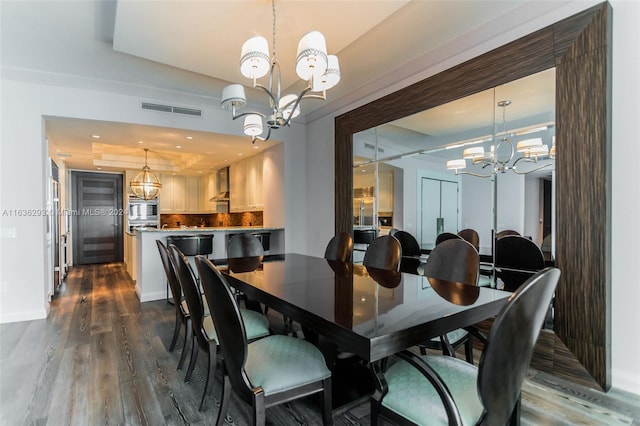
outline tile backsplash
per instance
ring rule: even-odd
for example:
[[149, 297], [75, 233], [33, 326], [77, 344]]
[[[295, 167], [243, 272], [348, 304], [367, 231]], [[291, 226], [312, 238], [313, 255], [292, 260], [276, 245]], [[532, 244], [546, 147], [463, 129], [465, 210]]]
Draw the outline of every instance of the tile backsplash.
[[161, 226], [166, 224], [168, 228], [173, 228], [183, 226], [225, 227], [246, 226], [263, 226], [263, 211], [255, 211], [253, 212], [225, 213], [195, 214], [160, 214], [160, 222]]

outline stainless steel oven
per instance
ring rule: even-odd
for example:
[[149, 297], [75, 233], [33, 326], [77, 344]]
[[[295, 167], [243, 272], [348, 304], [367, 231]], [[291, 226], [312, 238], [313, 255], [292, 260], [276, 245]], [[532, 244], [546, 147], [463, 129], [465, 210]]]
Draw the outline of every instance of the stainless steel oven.
[[160, 218], [158, 202], [157, 198], [146, 200], [137, 197], [131, 196], [128, 198], [127, 211], [127, 223], [130, 231], [133, 229], [141, 227], [158, 227]]

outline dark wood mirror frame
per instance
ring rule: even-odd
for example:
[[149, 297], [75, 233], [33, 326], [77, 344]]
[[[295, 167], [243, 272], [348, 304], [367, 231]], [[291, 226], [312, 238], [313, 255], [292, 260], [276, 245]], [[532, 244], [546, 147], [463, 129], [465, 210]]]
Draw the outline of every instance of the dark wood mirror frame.
[[563, 272], [556, 292], [554, 328], [555, 334], [546, 344], [551, 346], [543, 360], [534, 364], [538, 369], [607, 391], [611, 386], [611, 153], [611, 6], [603, 3], [557, 23], [339, 116], [335, 120], [335, 232], [352, 232], [353, 134], [526, 76], [552, 67], [556, 68], [556, 140], [557, 206], [556, 264]]

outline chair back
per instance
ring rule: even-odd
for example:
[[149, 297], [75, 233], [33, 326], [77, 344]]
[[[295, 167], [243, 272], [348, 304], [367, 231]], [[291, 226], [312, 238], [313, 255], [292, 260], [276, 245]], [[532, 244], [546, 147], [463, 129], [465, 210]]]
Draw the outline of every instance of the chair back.
[[364, 266], [396, 271], [399, 265], [401, 256], [401, 247], [399, 241], [394, 237], [388, 235], [379, 237], [372, 241], [367, 248], [363, 261]]
[[232, 236], [229, 240], [227, 246], [227, 258], [234, 258], [262, 256], [264, 255], [264, 250], [261, 242], [256, 236], [249, 233], [240, 233]]
[[174, 269], [173, 265], [170, 259], [169, 251], [161, 240], [156, 240], [157, 245], [160, 255], [162, 263], [172, 295], [175, 307], [178, 308], [180, 307], [182, 296], [182, 290]]
[[496, 233], [496, 239], [498, 240], [506, 236], [510, 236], [514, 235], [516, 236], [520, 236], [522, 235], [518, 232], [514, 230], [503, 230]]
[[324, 259], [342, 262], [348, 262], [351, 258], [353, 247], [353, 239], [349, 233], [343, 232], [332, 237], [325, 250]]
[[248, 350], [246, 331], [235, 296], [224, 277], [209, 259], [203, 256], [196, 256], [196, 264], [210, 311], [215, 324], [224, 324], [224, 326], [216, 329], [220, 347], [224, 361], [225, 368], [234, 391], [246, 401], [251, 401], [251, 392], [252, 386], [244, 370]]
[[208, 348], [208, 343], [203, 333], [204, 308], [202, 302], [202, 298], [189, 261], [186, 257], [175, 245], [171, 244], [169, 250], [171, 254], [170, 258], [174, 268], [188, 307], [193, 326], [193, 331], [200, 347], [204, 348]]
[[560, 276], [560, 270], [556, 268], [546, 268], [536, 274], [519, 287], [498, 315], [491, 329], [480, 360], [477, 386], [479, 396], [485, 411], [482, 424], [506, 424], [520, 397], [521, 387], [529, 366], [535, 344], [538, 338], [553, 294]]
[[478, 281], [479, 269], [479, 256], [477, 250], [468, 242], [460, 238], [455, 238], [444, 241], [437, 245], [430, 253], [424, 268], [424, 275], [429, 278], [433, 278], [451, 282], [456, 282], [476, 286]]
[[457, 235], [468, 242], [473, 245], [475, 249], [479, 251], [479, 234], [473, 229], [467, 228], [460, 231], [459, 231]]
[[516, 271], [500, 270], [498, 276], [504, 283], [504, 289], [508, 291], [514, 291], [528, 278], [534, 273], [544, 268], [545, 264], [543, 254], [539, 247], [531, 240], [524, 237], [513, 235], [507, 235], [497, 240], [495, 249], [496, 253], [495, 264], [496, 268], [505, 268], [516, 269], [531, 272], [520, 272]]
[[392, 235], [400, 242], [402, 252], [402, 256], [420, 256], [421, 252], [419, 244], [415, 237], [408, 232], [399, 230]]
[[458, 235], [453, 233], [447, 232], [443, 232], [436, 237], [435, 245], [437, 246], [438, 245], [444, 241], [446, 241], [450, 239], [460, 239], [462, 238]]

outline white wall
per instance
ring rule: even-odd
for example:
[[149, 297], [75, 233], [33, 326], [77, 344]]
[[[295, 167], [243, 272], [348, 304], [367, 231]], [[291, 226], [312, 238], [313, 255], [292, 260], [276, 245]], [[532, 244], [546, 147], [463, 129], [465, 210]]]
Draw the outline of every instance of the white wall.
[[[37, 213], [45, 208], [45, 166], [47, 154], [42, 117], [49, 115], [163, 126], [241, 135], [241, 123], [232, 121], [228, 112], [209, 106], [217, 103], [212, 100], [193, 97], [180, 97], [177, 93], [157, 91], [145, 97], [7, 79], [3, 74], [1, 103], [0, 186], [0, 228], [2, 232], [0, 240], [0, 323], [45, 318], [48, 307], [46, 290], [49, 277], [45, 244], [45, 216]], [[292, 250], [304, 251], [305, 213], [298, 207], [306, 205], [305, 132], [304, 126], [293, 125], [289, 130], [274, 133], [274, 137], [283, 140], [284, 160], [284, 208], [286, 227], [285, 245]], [[162, 101], [189, 105], [203, 110], [202, 118], [140, 110], [142, 100], [155, 102]], [[14, 212], [33, 211], [35, 216], [14, 216]]]
[[[639, 108], [640, 88], [638, 80], [640, 58], [639, 43], [640, 2], [613, 0], [613, 93], [613, 144], [612, 243], [612, 385], [640, 395], [640, 339], [629, 338], [628, 327], [640, 324], [640, 287], [635, 266], [640, 258], [640, 197], [628, 195], [630, 190], [636, 193], [640, 183], [640, 168], [636, 164], [640, 154]], [[324, 246], [333, 233], [334, 194], [332, 190], [334, 162], [333, 147], [334, 117], [443, 70], [572, 15], [594, 5], [593, 1], [562, 2], [554, 12], [536, 15], [536, 9], [546, 2], [530, 2], [527, 15], [520, 17], [520, 21], [512, 20], [501, 36], [484, 42], [481, 34], [470, 34], [467, 40], [468, 49], [423, 69], [416, 69], [412, 77], [370, 90], [339, 111], [318, 118], [308, 125], [308, 139], [309, 149], [308, 174], [315, 178], [309, 181], [309, 191], [315, 194], [308, 199], [307, 214], [309, 223], [321, 223], [323, 228], [310, 231], [307, 250], [313, 254], [321, 254]], [[405, 185], [412, 183], [405, 175]]]

